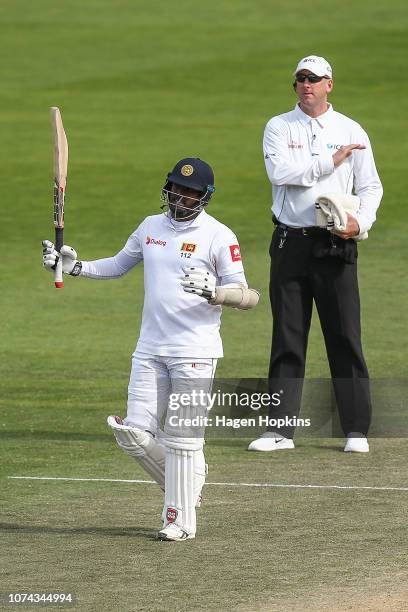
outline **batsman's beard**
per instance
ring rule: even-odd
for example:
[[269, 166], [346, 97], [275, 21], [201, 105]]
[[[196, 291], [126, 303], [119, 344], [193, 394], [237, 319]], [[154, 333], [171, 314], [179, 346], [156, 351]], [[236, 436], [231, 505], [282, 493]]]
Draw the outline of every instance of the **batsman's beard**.
[[196, 206], [193, 208], [185, 207], [178, 202], [176, 203], [169, 203], [168, 207], [171, 215], [174, 220], [182, 220], [184, 221], [195, 218], [201, 211], [203, 207], [200, 205]]

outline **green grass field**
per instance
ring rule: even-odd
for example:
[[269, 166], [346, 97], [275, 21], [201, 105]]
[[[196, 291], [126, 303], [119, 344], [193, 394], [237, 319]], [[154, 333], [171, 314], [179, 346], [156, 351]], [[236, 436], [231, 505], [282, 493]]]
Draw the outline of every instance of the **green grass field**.
[[[224, 360], [218, 365], [219, 378], [265, 378], [269, 359], [271, 324], [268, 296], [270, 221], [270, 188], [264, 172], [261, 142], [265, 121], [295, 105], [291, 75], [299, 57], [309, 53], [325, 55], [334, 66], [335, 88], [331, 98], [335, 108], [361, 122], [370, 135], [385, 193], [377, 223], [360, 250], [359, 264], [365, 352], [372, 378], [407, 380], [406, 173], [408, 120], [405, 111], [408, 14], [403, 0], [337, 3], [224, 0], [203, 3], [133, 0], [3, 0], [0, 5], [1, 96], [0, 117], [0, 229], [3, 247], [0, 262], [1, 342], [0, 391], [2, 534], [0, 591], [70, 591], [76, 594], [76, 610], [105, 612], [223, 610], [249, 611], [324, 610], [408, 610], [406, 584], [407, 438], [373, 438], [369, 456], [347, 456], [339, 439], [300, 439], [297, 450], [272, 456], [246, 453], [247, 439], [209, 439], [205, 450], [210, 466], [209, 483], [234, 483], [206, 486], [197, 540], [173, 546], [155, 541], [161, 509], [161, 493], [154, 485], [86, 479], [145, 479], [144, 473], [117, 449], [105, 425], [106, 414], [124, 413], [130, 357], [136, 342], [143, 298], [141, 269], [111, 284], [68, 278], [64, 291], [54, 291], [51, 277], [41, 267], [40, 240], [52, 236], [52, 154], [49, 106], [60, 106], [70, 146], [70, 156], [65, 239], [86, 260], [114, 254], [145, 215], [158, 212], [164, 176], [179, 158], [196, 154], [214, 165], [217, 192], [209, 212], [233, 228], [239, 237], [249, 283], [263, 292], [257, 311], [223, 313]], [[311, 330], [307, 377], [327, 378], [328, 368], [317, 318]], [[278, 485], [319, 485], [325, 488], [235, 486], [240, 483]], [[86, 480], [16, 480], [13, 476], [82, 478]]]

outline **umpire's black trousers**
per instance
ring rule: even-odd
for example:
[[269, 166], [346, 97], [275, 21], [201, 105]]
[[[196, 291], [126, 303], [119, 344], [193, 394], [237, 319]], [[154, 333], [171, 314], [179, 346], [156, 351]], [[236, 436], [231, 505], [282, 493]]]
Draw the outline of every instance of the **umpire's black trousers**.
[[346, 241], [323, 230], [315, 228], [294, 231], [278, 225], [273, 234], [270, 250], [271, 259], [270, 296], [273, 318], [273, 331], [269, 375], [270, 393], [283, 391], [279, 407], [271, 406], [269, 417], [275, 419], [286, 418], [286, 424], [281, 427], [270, 426], [270, 430], [278, 431], [287, 437], [293, 437], [294, 429], [288, 419], [299, 414], [308, 339], [314, 299], [322, 328], [341, 425], [345, 435], [351, 432], [360, 432], [366, 435], [370, 426], [371, 408], [368, 374], [361, 343], [360, 306], [357, 273], [357, 246], [353, 240]]

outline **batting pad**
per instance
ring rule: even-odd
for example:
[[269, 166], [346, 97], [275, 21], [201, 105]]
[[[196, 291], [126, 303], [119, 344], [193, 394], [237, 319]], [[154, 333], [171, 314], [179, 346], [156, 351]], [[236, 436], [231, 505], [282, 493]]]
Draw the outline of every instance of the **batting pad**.
[[125, 452], [135, 459], [157, 483], [163, 490], [165, 486], [165, 448], [154, 438], [149, 433], [136, 428], [119, 424], [115, 421], [114, 417], [110, 416], [107, 421], [108, 425], [112, 428], [117, 442], [124, 452]]
[[166, 449], [165, 489], [164, 518], [165, 524], [174, 523], [189, 535], [195, 535], [196, 531], [196, 518], [194, 484], [194, 456], [197, 451], [191, 450], [184, 450], [168, 447]]
[[205, 483], [207, 466], [206, 466], [204, 453], [202, 449], [201, 451], [194, 452], [194, 502], [196, 507], [199, 505], [201, 494], [202, 489]]

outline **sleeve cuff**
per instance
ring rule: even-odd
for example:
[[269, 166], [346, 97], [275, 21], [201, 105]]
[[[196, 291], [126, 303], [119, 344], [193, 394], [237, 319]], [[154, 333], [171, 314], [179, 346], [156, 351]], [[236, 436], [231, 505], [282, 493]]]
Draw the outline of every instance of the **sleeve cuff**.
[[359, 225], [360, 231], [359, 236], [363, 235], [371, 229], [371, 224], [357, 211], [357, 212], [352, 215], [356, 218]]
[[329, 153], [325, 154], [327, 155], [320, 155], [318, 159], [318, 163], [320, 175], [326, 175], [331, 174], [334, 170], [334, 164], [332, 155]]

